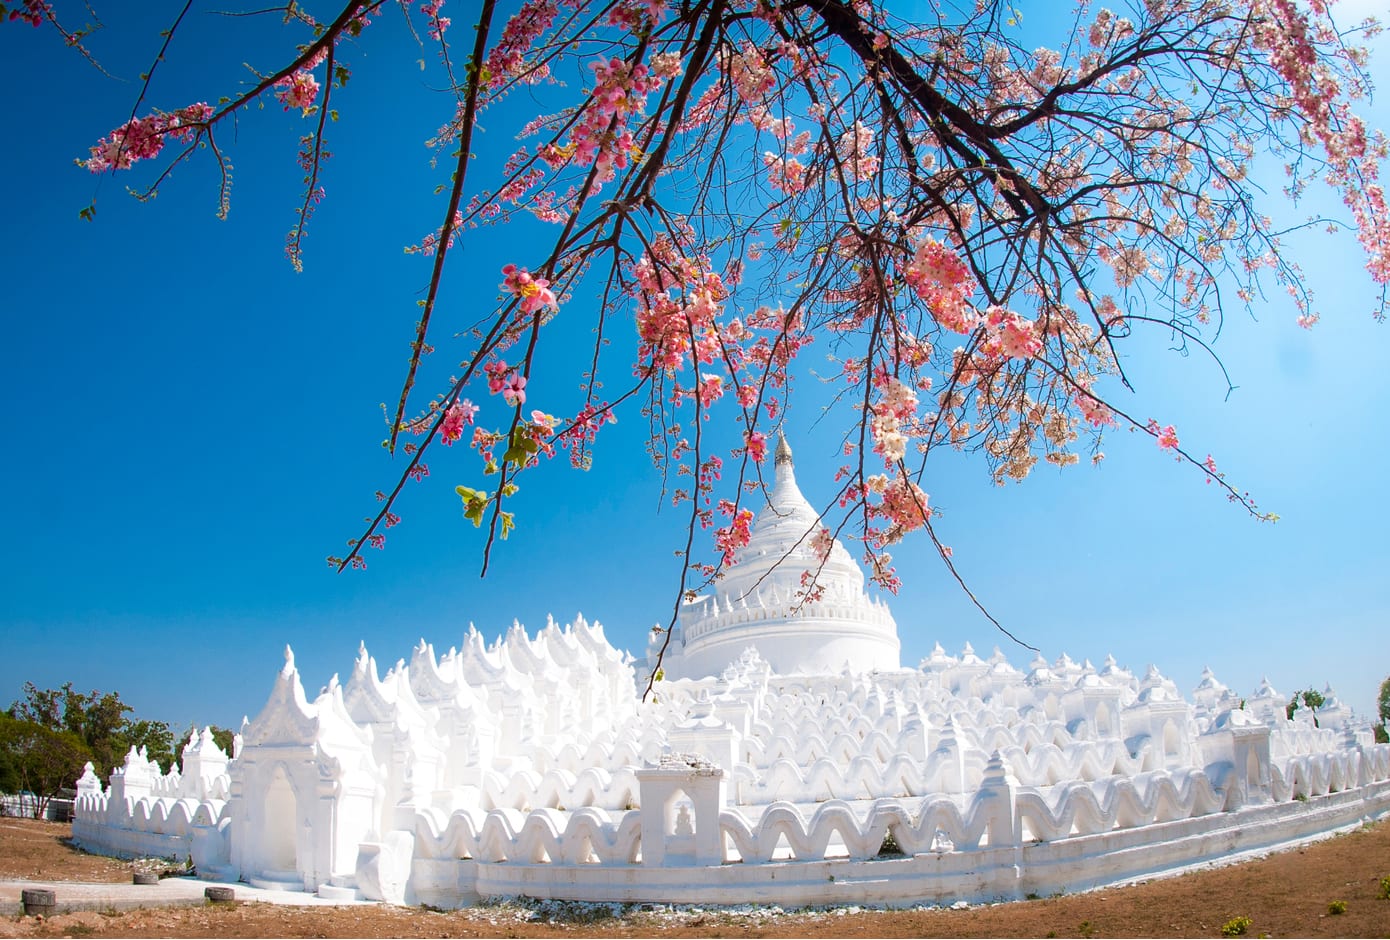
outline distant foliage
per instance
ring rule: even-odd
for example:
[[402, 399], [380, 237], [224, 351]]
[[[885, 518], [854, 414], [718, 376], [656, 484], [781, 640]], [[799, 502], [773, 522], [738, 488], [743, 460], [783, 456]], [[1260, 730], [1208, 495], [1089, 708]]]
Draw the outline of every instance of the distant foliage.
[[[156, 761], [167, 771], [175, 763], [175, 743], [172, 731], [166, 722], [133, 718], [132, 707], [123, 702], [118, 693], [95, 690], [85, 694], [75, 691], [70, 681], [57, 689], [40, 689], [32, 683], [25, 683], [24, 698], [13, 703], [8, 710], [9, 716], [53, 732], [71, 734], [85, 749], [98, 774], [103, 777], [122, 764], [130, 747], [145, 748], [149, 759]], [[68, 786], [80, 775], [82, 766], [80, 761], [75, 772], [63, 785]]]
[[1319, 727], [1316, 710], [1325, 704], [1325, 698], [1323, 694], [1315, 689], [1311, 688], [1295, 694], [1286, 707], [1286, 717], [1291, 721], [1295, 713], [1300, 707], [1306, 707], [1312, 715], [1314, 726]]
[[[215, 725], [210, 725], [214, 744], [229, 757], [234, 756], [234, 743], [235, 731]], [[181, 740], [185, 742], [189, 740], [191, 736], [197, 736], [201, 734], [201, 727], [194, 722], [182, 733]], [[181, 773], [183, 770], [183, 761], [182, 746], [176, 747], [177, 753], [176, 757]]]
[[1387, 732], [1387, 727], [1390, 727], [1390, 677], [1388, 677], [1380, 684], [1378, 699], [1378, 713], [1380, 722], [1376, 729], [1376, 740], [1380, 743], [1390, 743], [1390, 736]]
[[49, 728], [35, 722], [0, 712], [0, 791], [33, 797], [24, 807], [36, 818], [43, 818], [49, 800], [61, 789], [71, 787], [92, 755], [85, 743], [73, 732]]

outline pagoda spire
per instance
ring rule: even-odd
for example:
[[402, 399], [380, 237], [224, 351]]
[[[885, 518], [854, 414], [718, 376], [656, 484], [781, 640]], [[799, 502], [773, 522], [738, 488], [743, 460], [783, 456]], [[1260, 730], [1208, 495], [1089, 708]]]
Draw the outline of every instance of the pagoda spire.
[[[779, 493], [789, 484], [795, 488], [793, 454], [784, 434], [779, 429], [774, 461], [775, 474], [774, 489]], [[773, 494], [769, 494], [769, 503], [778, 502]]]
[[789, 465], [793, 465], [793, 454], [783, 432], [779, 430], [774, 462], [776, 467], [785, 463]]

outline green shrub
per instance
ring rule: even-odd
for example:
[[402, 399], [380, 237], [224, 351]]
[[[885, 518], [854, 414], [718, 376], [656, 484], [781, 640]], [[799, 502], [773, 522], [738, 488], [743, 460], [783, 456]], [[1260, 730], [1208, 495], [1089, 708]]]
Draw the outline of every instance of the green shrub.
[[1381, 878], [1380, 885], [1380, 898], [1385, 899], [1390, 899], [1390, 877]]
[[1334, 900], [1328, 904], [1328, 912], [1332, 915], [1339, 915], [1345, 913], [1347, 909], [1347, 903], [1343, 900]]
[[1235, 937], [1245, 935], [1252, 922], [1251, 918], [1244, 916], [1238, 916], [1226, 922], [1221, 928], [1221, 933], [1223, 937]]

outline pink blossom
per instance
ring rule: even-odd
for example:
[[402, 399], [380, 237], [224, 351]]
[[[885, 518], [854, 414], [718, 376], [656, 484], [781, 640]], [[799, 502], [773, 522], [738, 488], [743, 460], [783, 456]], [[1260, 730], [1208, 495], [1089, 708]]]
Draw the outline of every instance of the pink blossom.
[[520, 300], [520, 309], [525, 313], [534, 313], [544, 308], [558, 310], [558, 302], [554, 294], [549, 288], [550, 283], [547, 279], [534, 277], [525, 269], [519, 269], [515, 264], [509, 264], [503, 267], [504, 281], [500, 286], [511, 293]]
[[716, 530], [714, 542], [722, 554], [722, 564], [726, 567], [731, 566], [736, 561], [736, 554], [739, 549], [746, 546], [751, 536], [751, 524], [754, 513], [746, 508], [738, 511], [729, 525]]
[[501, 392], [505, 384], [509, 367], [505, 361], [499, 360], [485, 364], [484, 369], [490, 393], [497, 394]]
[[43, 0], [22, 0], [21, 5], [9, 12], [9, 19], [26, 22], [35, 27], [41, 26], [44, 19], [51, 16], [51, 5]]
[[966, 265], [958, 254], [929, 236], [917, 245], [913, 258], [903, 271], [903, 278], [924, 302], [935, 319], [945, 328], [962, 334], [971, 333], [979, 322], [979, 315], [967, 301], [977, 287]]
[[745, 432], [745, 440], [748, 456], [756, 463], [762, 463], [766, 456], [766, 436], [760, 431]]
[[425, 0], [420, 5], [420, 11], [431, 19], [431, 24], [429, 30], [431, 37], [437, 40], [442, 40], [443, 34], [448, 28], [451, 22], [449, 18], [440, 16], [440, 11], [446, 0]]
[[1010, 310], [994, 305], [986, 311], [986, 321], [995, 333], [986, 345], [986, 352], [1011, 358], [1032, 358], [1042, 351], [1042, 342], [1037, 332], [1035, 323]]
[[707, 406], [718, 400], [723, 394], [723, 381], [721, 376], [710, 374], [702, 374], [697, 389], [698, 397], [701, 404]]
[[480, 409], [466, 398], [454, 402], [446, 412], [441, 427], [441, 433], [444, 443], [451, 446], [454, 442], [460, 439], [465, 424], [472, 424], [474, 417]]
[[[489, 52], [485, 64], [484, 79], [489, 89], [495, 91], [501, 88], [525, 66], [525, 53], [529, 52], [534, 43], [552, 24], [558, 12], [556, 0], [527, 0], [509, 20], [497, 45]], [[525, 72], [524, 80], [531, 83], [542, 81], [548, 74], [548, 67], [537, 64]]]
[[924, 525], [926, 521], [928, 495], [909, 479], [900, 475], [890, 481], [884, 486], [881, 505], [878, 510], [885, 516], [901, 531], [911, 531]]
[[531, 412], [531, 422], [537, 429], [545, 434], [553, 434], [557, 420], [554, 416], [548, 414], [537, 409]]
[[526, 399], [525, 387], [528, 381], [526, 377], [517, 372], [512, 372], [506, 380], [502, 389], [503, 398], [511, 405], [520, 405], [525, 403]]
[[137, 160], [153, 158], [160, 153], [168, 136], [190, 143], [213, 116], [215, 110], [203, 101], [169, 113], [157, 112], [142, 118], [136, 118], [117, 128], [90, 149], [91, 157], [83, 163], [91, 172], [98, 173], [110, 169], [127, 169]]
[[1160, 427], [1155, 420], [1150, 419], [1146, 427], [1149, 432], [1157, 438], [1158, 446], [1162, 449], [1176, 449], [1180, 443], [1173, 425]]
[[320, 87], [319, 83], [310, 71], [302, 68], [274, 83], [276, 88], [275, 97], [284, 104], [284, 109], [298, 108], [306, 113], [316, 103]]

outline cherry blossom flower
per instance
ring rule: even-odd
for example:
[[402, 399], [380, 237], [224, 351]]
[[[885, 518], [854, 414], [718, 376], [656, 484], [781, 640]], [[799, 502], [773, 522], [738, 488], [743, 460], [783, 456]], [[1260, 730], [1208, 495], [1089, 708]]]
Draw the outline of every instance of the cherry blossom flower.
[[525, 387], [528, 381], [526, 377], [517, 372], [512, 372], [505, 381], [502, 390], [503, 398], [511, 405], [520, 405], [525, 403], [526, 399]]
[[766, 458], [766, 435], [759, 431], [745, 432], [745, 444], [750, 459], [755, 463], [761, 464]]
[[1156, 420], [1150, 419], [1146, 426], [1148, 432], [1156, 437], [1158, 446], [1162, 449], [1178, 449], [1179, 441], [1174, 426], [1170, 425], [1160, 427]]
[[519, 269], [515, 264], [508, 264], [501, 269], [505, 279], [501, 286], [520, 300], [520, 308], [523, 313], [535, 313], [543, 309], [559, 310], [558, 300], [550, 289], [550, 283], [547, 279], [534, 277], [525, 269]]
[[440, 427], [442, 440], [447, 445], [451, 445], [461, 437], [464, 425], [473, 423], [474, 417], [480, 409], [466, 398], [455, 401], [447, 410]]
[[315, 105], [320, 89], [318, 81], [308, 69], [300, 69], [274, 83], [277, 90], [274, 96], [284, 104], [284, 109], [299, 108], [305, 114]]

